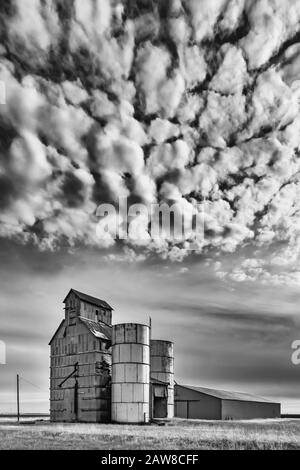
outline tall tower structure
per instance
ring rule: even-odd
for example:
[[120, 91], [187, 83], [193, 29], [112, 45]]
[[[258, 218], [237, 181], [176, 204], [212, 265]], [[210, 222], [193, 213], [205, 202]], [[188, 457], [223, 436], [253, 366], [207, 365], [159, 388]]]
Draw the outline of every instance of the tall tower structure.
[[112, 307], [105, 301], [71, 289], [64, 300], [65, 308], [65, 316], [49, 343], [50, 347], [50, 421], [60, 421], [105, 422], [110, 421], [111, 379], [111, 335]]
[[149, 422], [150, 379], [150, 329], [148, 325], [137, 324], [133, 323], [113, 325], [112, 336], [112, 421], [119, 423], [145, 423]]

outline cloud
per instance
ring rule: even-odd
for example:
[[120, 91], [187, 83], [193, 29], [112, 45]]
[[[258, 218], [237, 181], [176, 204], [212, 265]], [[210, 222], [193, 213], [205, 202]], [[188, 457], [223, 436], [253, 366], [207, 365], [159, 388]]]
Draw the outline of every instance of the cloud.
[[204, 39], [213, 37], [214, 29], [215, 24], [219, 15], [220, 14], [225, 3], [225, 0], [201, 0], [200, 2], [196, 0], [191, 0], [189, 1], [185, 1], [186, 6], [190, 12], [191, 23], [192, 23], [195, 40], [199, 42]]
[[218, 70], [210, 82], [210, 88], [222, 94], [229, 94], [240, 93], [249, 81], [246, 62], [240, 49], [229, 44], [225, 44], [221, 47], [220, 52], [223, 56], [223, 60]]
[[[33, 242], [43, 249], [55, 249], [63, 244], [107, 247], [107, 241], [96, 236], [96, 208], [101, 203], [113, 203], [116, 207], [120, 197], [126, 197], [130, 203], [163, 203], [178, 202], [178, 210], [189, 216], [192, 207], [197, 208], [199, 218], [205, 204], [205, 238], [196, 232], [182, 243], [171, 243], [167, 236], [153, 241], [145, 218], [137, 218], [134, 225], [143, 235], [143, 244], [131, 232], [128, 243], [130, 250], [144, 250], [143, 256], [150, 256], [153, 251], [165, 258], [181, 261], [190, 254], [234, 252], [251, 245], [253, 250], [265, 248], [274, 260], [262, 268], [267, 275], [273, 265], [282, 266], [285, 258], [291, 267], [300, 253], [299, 224], [299, 166], [300, 132], [297, 27], [300, 15], [299, 2], [272, 0], [201, 0], [158, 2], [91, 0], [65, 3], [60, 0], [13, 1], [9, 8], [0, 7], [1, 34], [0, 77], [6, 88], [6, 105], [0, 105], [0, 123], [2, 134], [0, 141], [0, 237], [16, 238], [24, 243]], [[242, 265], [234, 275], [236, 280], [249, 279], [248, 268]], [[117, 245], [113, 237], [108, 245]]]
[[40, 2], [40, 0], [24, 0], [23, 2], [15, 1], [12, 3], [16, 10], [15, 15], [8, 21], [7, 28], [8, 26], [9, 39], [14, 46], [17, 47], [21, 45], [21, 47], [27, 48], [33, 52], [40, 50], [47, 52], [51, 45], [55, 44], [59, 33], [58, 15], [52, 7], [51, 1]]
[[136, 84], [141, 95], [142, 102], [144, 102], [146, 114], [150, 114], [159, 113], [163, 116], [169, 118], [173, 117], [179, 104], [185, 88], [185, 83], [183, 77], [178, 69], [171, 69], [171, 62], [172, 58], [170, 52], [163, 46], [157, 47], [147, 42], [141, 46], [137, 52], [135, 68], [136, 68]]
[[294, 35], [297, 30], [298, 23], [300, 15], [300, 8], [298, 0], [291, 0], [287, 2], [282, 2], [278, 0], [273, 1], [259, 0], [254, 1], [248, 0], [245, 5], [245, 9], [250, 26], [250, 30], [246, 36], [240, 40], [240, 44], [246, 55], [248, 60], [250, 69], [258, 68], [267, 63], [285, 41]]

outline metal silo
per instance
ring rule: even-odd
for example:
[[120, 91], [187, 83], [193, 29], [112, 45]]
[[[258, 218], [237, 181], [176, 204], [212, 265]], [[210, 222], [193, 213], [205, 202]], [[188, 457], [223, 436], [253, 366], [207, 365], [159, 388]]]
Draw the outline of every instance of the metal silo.
[[174, 418], [174, 347], [173, 342], [161, 340], [151, 340], [150, 345], [150, 360], [151, 366], [150, 373], [152, 384], [152, 417], [159, 417]]
[[149, 422], [149, 405], [150, 383], [150, 328], [146, 325], [130, 323], [113, 325], [112, 332], [112, 421], [119, 423], [144, 423]]

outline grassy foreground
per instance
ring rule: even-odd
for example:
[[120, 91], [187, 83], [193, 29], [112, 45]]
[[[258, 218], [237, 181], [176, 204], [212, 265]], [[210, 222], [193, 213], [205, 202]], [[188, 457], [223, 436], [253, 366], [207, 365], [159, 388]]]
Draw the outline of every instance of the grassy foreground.
[[256, 449], [300, 449], [300, 420], [287, 419], [275, 420], [229, 421], [214, 421], [173, 419], [164, 426], [152, 425], [145, 426], [100, 424], [58, 424], [50, 423], [16, 424], [0, 424], [0, 449], [105, 449], [109, 450], [122, 449]]

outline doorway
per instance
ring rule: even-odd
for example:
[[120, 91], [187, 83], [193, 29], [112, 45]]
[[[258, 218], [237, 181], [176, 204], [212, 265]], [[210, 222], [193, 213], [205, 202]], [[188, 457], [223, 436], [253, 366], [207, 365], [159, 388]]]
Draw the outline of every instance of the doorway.
[[154, 418], [166, 418], [167, 416], [167, 398], [163, 397], [154, 397]]

